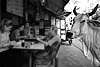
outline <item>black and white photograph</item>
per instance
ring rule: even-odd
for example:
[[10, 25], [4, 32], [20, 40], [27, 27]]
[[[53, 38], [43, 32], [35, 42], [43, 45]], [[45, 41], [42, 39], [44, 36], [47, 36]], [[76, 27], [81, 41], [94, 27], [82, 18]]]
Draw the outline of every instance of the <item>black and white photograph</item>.
[[0, 0], [0, 67], [100, 67], [100, 0]]

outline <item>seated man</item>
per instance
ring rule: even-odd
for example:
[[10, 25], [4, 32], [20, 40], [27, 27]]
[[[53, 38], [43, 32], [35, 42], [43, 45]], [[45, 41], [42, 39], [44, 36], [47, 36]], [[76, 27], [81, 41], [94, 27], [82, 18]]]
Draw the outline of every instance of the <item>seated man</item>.
[[30, 39], [34, 37], [32, 30], [32, 28], [28, 22], [26, 22], [24, 28], [24, 36], [27, 36], [28, 39]]
[[[46, 46], [50, 46], [50, 48], [54, 45], [56, 44], [54, 43], [58, 43], [55, 45], [59, 45], [61, 41], [61, 39], [59, 35], [57, 33], [58, 28], [57, 27], [53, 25], [54, 26], [51, 26], [49, 33], [50, 33], [49, 36], [50, 34], [50, 39], [46, 41], [41, 40], [38, 36], [37, 39], [37, 40], [46, 45]], [[36, 58], [40, 59], [44, 59], [46, 57], [50, 55], [49, 53], [53, 51], [54, 50], [50, 51], [52, 50], [44, 50], [46, 51], [41, 51], [36, 53]], [[50, 60], [49, 56], [48, 58], [46, 58], [46, 60]], [[51, 36], [52, 36], [52, 37], [51, 38]]]
[[25, 36], [23, 36], [24, 25], [20, 25], [19, 24], [18, 29], [14, 30], [11, 35], [11, 40], [18, 41], [23, 38], [25, 38]]

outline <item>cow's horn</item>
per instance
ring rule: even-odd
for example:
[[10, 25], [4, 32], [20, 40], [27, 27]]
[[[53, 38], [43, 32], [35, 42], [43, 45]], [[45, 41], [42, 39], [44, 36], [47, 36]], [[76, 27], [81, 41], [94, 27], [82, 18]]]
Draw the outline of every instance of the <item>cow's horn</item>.
[[94, 13], [95, 15], [95, 13], [97, 9], [99, 4], [98, 3], [91, 13], [88, 13], [89, 16], [92, 16]]
[[78, 12], [77, 14], [76, 10], [76, 7], [75, 5], [73, 12], [77, 17]]

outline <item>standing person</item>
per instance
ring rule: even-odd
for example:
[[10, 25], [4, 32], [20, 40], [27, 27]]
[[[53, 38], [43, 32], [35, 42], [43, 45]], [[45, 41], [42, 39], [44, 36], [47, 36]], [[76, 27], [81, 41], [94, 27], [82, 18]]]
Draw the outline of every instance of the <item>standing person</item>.
[[[53, 46], [56, 41], [58, 46], [59, 43], [60, 45], [61, 40], [60, 36], [57, 34], [58, 28], [54, 25], [52, 26], [51, 27], [49, 31], [50, 39], [46, 41], [42, 40], [38, 37], [37, 36], [37, 40], [46, 45], [47, 47], [49, 45], [51, 48], [52, 44]], [[45, 58], [44, 57], [49, 55], [49, 51], [48, 53], [49, 49], [48, 51], [37, 52], [36, 54], [36, 58], [41, 59]], [[47, 61], [49, 59], [48, 57]], [[52, 37], [52, 38], [51, 39], [51, 37]]]
[[71, 30], [67, 30], [66, 37], [66, 39], [69, 43], [70, 46], [72, 43], [72, 35], [74, 34], [69, 31]]
[[[0, 51], [2, 51], [2, 52], [0, 52], [0, 67], [14, 67], [12, 66], [13, 63], [12, 63], [12, 59], [11, 58], [12, 58], [12, 54], [11, 53], [13, 52], [9, 49], [9, 46], [10, 46], [10, 39], [9, 38], [10, 31], [12, 27], [12, 21], [11, 20], [5, 19], [2, 20], [1, 24], [0, 24], [0, 48], [2, 48], [2, 49], [0, 49]], [[4, 50], [3, 52], [2, 50]], [[5, 48], [3, 49], [3, 48]], [[5, 50], [4, 49], [5, 49]], [[9, 49], [9, 50], [8, 50]]]

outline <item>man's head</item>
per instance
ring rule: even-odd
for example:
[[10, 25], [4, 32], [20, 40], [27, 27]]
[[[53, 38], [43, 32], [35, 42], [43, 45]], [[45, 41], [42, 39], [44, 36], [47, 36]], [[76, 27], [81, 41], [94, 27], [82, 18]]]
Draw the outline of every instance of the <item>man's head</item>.
[[0, 30], [3, 34], [4, 31], [10, 31], [12, 27], [12, 21], [8, 19], [3, 19], [1, 23], [0, 24]]
[[24, 25], [19, 25], [19, 30], [22, 31], [24, 30]]
[[57, 26], [53, 25], [50, 27], [50, 31], [52, 35], [56, 35], [58, 30]]
[[25, 28], [29, 28], [30, 26], [31, 25], [27, 22], [26, 24], [25, 22]]

